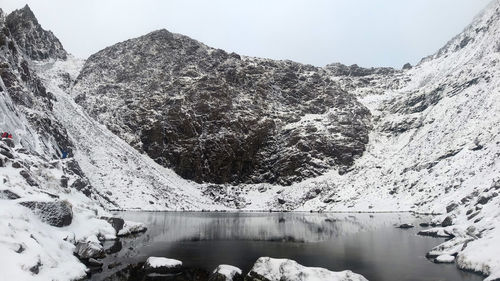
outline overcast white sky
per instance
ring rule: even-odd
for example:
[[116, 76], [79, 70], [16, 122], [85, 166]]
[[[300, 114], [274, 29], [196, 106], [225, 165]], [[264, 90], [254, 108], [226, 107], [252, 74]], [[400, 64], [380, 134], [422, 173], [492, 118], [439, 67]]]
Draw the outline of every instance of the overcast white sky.
[[189, 36], [211, 46], [245, 55], [281, 59], [287, 59], [319, 66], [334, 62], [367, 66], [387, 66], [400, 67], [407, 62], [415, 64], [423, 57], [433, 53], [469, 24], [473, 18], [491, 0], [245, 0], [143, 0], [139, 1], [119, 0], [0, 0], [0, 7], [7, 12], [23, 7], [27, 2], [43, 27], [53, 31], [69, 52], [79, 57], [85, 58], [106, 46], [162, 28]]

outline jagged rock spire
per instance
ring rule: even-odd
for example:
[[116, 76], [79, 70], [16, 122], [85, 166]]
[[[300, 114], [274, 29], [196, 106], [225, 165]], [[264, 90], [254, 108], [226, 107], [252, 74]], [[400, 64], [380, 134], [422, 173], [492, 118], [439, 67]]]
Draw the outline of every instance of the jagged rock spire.
[[38, 21], [28, 4], [21, 9], [15, 10], [6, 17], [6, 24], [17, 44], [24, 54], [33, 60], [58, 59], [67, 59], [67, 53], [60, 42], [51, 31], [44, 30], [38, 22]]

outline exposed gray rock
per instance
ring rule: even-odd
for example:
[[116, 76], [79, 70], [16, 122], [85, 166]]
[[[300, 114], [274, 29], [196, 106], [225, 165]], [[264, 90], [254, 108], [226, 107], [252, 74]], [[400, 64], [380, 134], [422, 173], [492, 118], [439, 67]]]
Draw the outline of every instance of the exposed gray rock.
[[402, 68], [403, 70], [407, 70], [412, 68], [412, 65], [409, 63], [405, 63], [407, 64], [404, 64]]
[[453, 220], [451, 216], [447, 216], [443, 221], [441, 224], [442, 227], [446, 227], [451, 225], [453, 224]]
[[42, 265], [41, 261], [39, 259], [36, 264], [30, 267], [29, 270], [31, 273], [35, 274], [35, 275], [39, 273], [40, 269], [40, 268]]
[[86, 195], [88, 197], [90, 196], [92, 192], [90, 188], [90, 184], [86, 178], [78, 178], [71, 184], [71, 188], [80, 191]]
[[[40, 137], [41, 145], [49, 157], [59, 157], [57, 150], [72, 151], [72, 145], [65, 129], [52, 113], [55, 98], [53, 94], [47, 91], [42, 82], [32, 67], [30, 60], [59, 59], [66, 58], [66, 53], [57, 39], [51, 32], [43, 30], [27, 5], [22, 9], [14, 11], [6, 17], [0, 15], [0, 42], [4, 41], [6, 46], [0, 47], [0, 77], [4, 84], [6, 92], [16, 107], [10, 114], [24, 114], [30, 126], [29, 130], [36, 130], [28, 133], [37, 133]], [[19, 140], [29, 151], [34, 144], [25, 138]], [[7, 140], [8, 145], [13, 146], [12, 140]]]
[[10, 159], [13, 159], [14, 157], [14, 156], [10, 150], [7, 150], [2, 147], [0, 147], [0, 154], [5, 156], [6, 157]]
[[340, 76], [352, 76], [356, 77], [374, 75], [374, 74], [383, 75], [392, 74], [396, 72], [396, 70], [392, 68], [388, 67], [373, 68], [366, 68], [360, 67], [355, 64], [348, 66], [338, 63], [334, 63], [326, 65], [326, 69], [330, 71], [333, 75]]
[[456, 203], [452, 203], [446, 207], [447, 214], [448, 213], [449, 213], [456, 209], [458, 206], [458, 204]]
[[[98, 120], [137, 149], [145, 152], [157, 162], [173, 169], [182, 177], [200, 182], [225, 183], [277, 183], [286, 185], [319, 175], [333, 167], [350, 167], [355, 158], [362, 154], [368, 141], [368, 132], [370, 124], [370, 113], [356, 98], [330, 79], [331, 73], [326, 69], [292, 62], [242, 57], [206, 46], [190, 38], [163, 30], [159, 30], [138, 38], [126, 41], [107, 48], [91, 56], [86, 62], [73, 89], [74, 99]], [[376, 70], [382, 72], [395, 70]]]
[[29, 201], [24, 202], [20, 202], [21, 205], [26, 207], [30, 209], [39, 216], [41, 220], [53, 226], [60, 227], [66, 226], [71, 224], [73, 216], [72, 207], [70, 203], [66, 201], [49, 201], [45, 202]]
[[24, 169], [19, 172], [19, 173], [26, 181], [30, 186], [38, 186], [38, 184], [36, 180], [32, 177], [31, 173], [27, 170]]
[[63, 188], [67, 188], [68, 187], [68, 183], [69, 179], [68, 177], [63, 175], [60, 180], [61, 185]]
[[101, 219], [108, 221], [113, 227], [115, 230], [117, 235], [121, 229], [122, 231], [125, 222], [122, 218], [114, 217], [101, 217]]
[[15, 146], [15, 144], [13, 139], [7, 138], [5, 138], [1, 140], [9, 147], [12, 148], [16, 147]]
[[93, 258], [89, 258], [88, 263], [89, 266], [96, 267], [101, 267], [103, 266], [103, 262]]
[[106, 255], [104, 249], [95, 236], [94, 235], [93, 239], [88, 239], [85, 241], [80, 241], [77, 243], [74, 251], [77, 256], [82, 259], [98, 258], [102, 258]]
[[498, 195], [498, 194], [494, 192], [495, 193], [493, 193], [486, 195], [481, 196], [477, 201], [476, 205], [479, 204], [483, 205], [487, 204], [490, 200]]
[[0, 199], [5, 199], [12, 200], [19, 199], [20, 197], [20, 196], [13, 192], [9, 190], [0, 190]]
[[405, 223], [400, 225], [396, 228], [407, 229], [412, 228], [415, 226], [412, 224]]
[[15, 40], [21, 51], [34, 60], [42, 60], [50, 58], [59, 59], [66, 59], [67, 54], [59, 40], [55, 37], [53, 33], [45, 30], [41, 27], [31, 9], [27, 5], [23, 8], [12, 12], [6, 18], [6, 24], [12, 36]]

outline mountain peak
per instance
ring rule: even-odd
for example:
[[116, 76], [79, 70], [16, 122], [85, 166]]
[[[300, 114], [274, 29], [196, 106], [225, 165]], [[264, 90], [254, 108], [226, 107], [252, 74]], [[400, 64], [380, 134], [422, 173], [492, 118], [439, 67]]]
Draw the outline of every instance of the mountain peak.
[[44, 30], [39, 23], [33, 12], [27, 4], [22, 8], [14, 11], [7, 15], [6, 20], [6, 25], [16, 42], [23, 52], [25, 54], [33, 60], [58, 59], [66, 59], [67, 53], [60, 42], [51, 31]]
[[18, 10], [24, 17], [31, 19], [37, 22], [36, 16], [34, 14], [30, 7], [29, 7], [27, 3], [24, 7]]

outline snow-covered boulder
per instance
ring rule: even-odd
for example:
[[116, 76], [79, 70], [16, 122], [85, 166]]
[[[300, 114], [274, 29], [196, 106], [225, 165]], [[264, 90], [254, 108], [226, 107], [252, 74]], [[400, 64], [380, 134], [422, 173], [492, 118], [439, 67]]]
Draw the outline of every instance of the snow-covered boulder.
[[103, 247], [97, 237], [97, 236], [93, 235], [84, 240], [85, 241], [80, 241], [76, 244], [75, 253], [79, 258], [84, 259], [97, 258], [101, 258], [105, 256], [104, 248]]
[[256, 262], [251, 270], [245, 278], [245, 281], [314, 281], [318, 280], [341, 281], [367, 281], [367, 279], [360, 275], [348, 270], [340, 272], [334, 272], [323, 268], [307, 267], [303, 266], [292, 260], [286, 259], [277, 259], [266, 257], [261, 257]]
[[437, 237], [441, 237], [450, 238], [454, 236], [453, 234], [452, 234], [444, 228], [434, 228], [430, 229], [424, 230], [418, 232], [417, 234], [423, 236]]
[[218, 266], [209, 277], [209, 281], [236, 281], [243, 280], [242, 270], [238, 268], [230, 265], [226, 265], [224, 264]]
[[149, 257], [146, 261], [143, 267], [143, 268], [147, 274], [155, 273], [158, 274], [163, 274], [176, 273], [180, 272], [180, 271], [182, 267], [182, 262], [178, 260], [161, 257]]
[[434, 262], [437, 263], [453, 263], [455, 259], [455, 257], [454, 256], [445, 254], [446, 255], [441, 255], [435, 258]]
[[125, 221], [123, 225], [123, 228], [119, 231], [117, 235], [120, 236], [125, 236], [138, 233], [145, 232], [147, 229], [143, 223], [136, 222], [130, 221]]
[[467, 243], [473, 240], [473, 238], [467, 235], [465, 236], [455, 237], [435, 247], [430, 251], [426, 254], [426, 257], [431, 258], [436, 258], [442, 256], [441, 259], [443, 259], [445, 255], [446, 256], [456, 256], [464, 247]]
[[60, 227], [67, 226], [71, 224], [73, 217], [72, 207], [70, 203], [66, 201], [49, 201], [43, 202], [33, 201], [27, 201], [19, 203], [19, 204], [30, 209], [41, 218], [41, 220], [53, 226]]
[[500, 257], [499, 253], [500, 237], [500, 224], [497, 219], [492, 225], [496, 226], [495, 228], [484, 233], [482, 239], [478, 239], [467, 243], [467, 247], [458, 254], [456, 260], [457, 266], [462, 269], [481, 273], [488, 276], [484, 281], [489, 281], [500, 280]]
[[123, 229], [125, 222], [122, 218], [114, 217], [101, 217], [101, 219], [105, 220], [111, 224], [115, 230], [117, 235]]

